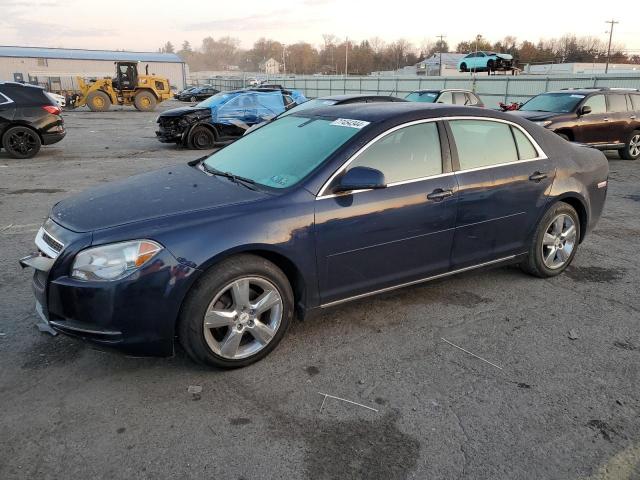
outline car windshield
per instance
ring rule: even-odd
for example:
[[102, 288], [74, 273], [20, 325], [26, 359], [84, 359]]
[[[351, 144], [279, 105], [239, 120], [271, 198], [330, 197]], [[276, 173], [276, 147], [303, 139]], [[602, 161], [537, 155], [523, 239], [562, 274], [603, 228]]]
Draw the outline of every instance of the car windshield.
[[289, 116], [271, 123], [259, 129], [218, 151], [205, 160], [206, 167], [250, 179], [262, 185], [278, 189], [291, 187], [299, 182], [365, 126], [367, 122], [339, 119], [334, 121], [325, 119], [296, 116]]
[[219, 105], [225, 101], [232, 96], [232, 94], [226, 93], [221, 92], [212, 96], [201, 102], [196, 105], [198, 107], [211, 107]]
[[313, 99], [305, 102], [294, 107], [287, 111], [282, 113], [278, 118], [281, 118], [289, 115], [295, 113], [312, 108], [333, 105], [338, 102], [336, 100], [320, 99]]
[[520, 107], [520, 111], [535, 111], [561, 113], [565, 113], [573, 111], [581, 100], [584, 99], [585, 95], [568, 93], [547, 93], [545, 94], [541, 94], [533, 98]]
[[438, 93], [436, 92], [413, 92], [404, 97], [408, 101], [417, 102], [430, 103], [434, 103], [437, 97]]

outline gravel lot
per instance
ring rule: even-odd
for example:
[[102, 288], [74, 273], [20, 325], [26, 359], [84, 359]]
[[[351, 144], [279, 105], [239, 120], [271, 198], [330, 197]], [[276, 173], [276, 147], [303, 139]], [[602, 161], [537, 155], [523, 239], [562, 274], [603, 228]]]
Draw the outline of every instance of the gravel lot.
[[[37, 330], [29, 271], [21, 271], [16, 260], [34, 250], [34, 235], [52, 204], [70, 194], [99, 183], [195, 158], [201, 153], [158, 143], [154, 133], [156, 116], [125, 108], [104, 113], [81, 111], [65, 113], [68, 137], [25, 162], [0, 154], [0, 479], [128, 479], [195, 478], [248, 479], [270, 478], [303, 479], [363, 478], [368, 479], [640, 479], [640, 180], [640, 162], [621, 161], [612, 153], [609, 197], [603, 219], [581, 247], [572, 267], [562, 276], [549, 280], [534, 279], [511, 267], [469, 273], [334, 308], [318, 318], [296, 323], [277, 350], [259, 364], [235, 371], [213, 371], [194, 365], [181, 350], [171, 359], [128, 358], [118, 353], [106, 353], [61, 335], [54, 338]], [[370, 406], [378, 411], [324, 397], [318, 391]], [[444, 342], [445, 338], [502, 368], [491, 365]], [[202, 386], [201, 393], [189, 393], [188, 386]], [[172, 100], [159, 106], [163, 109], [177, 106]]]

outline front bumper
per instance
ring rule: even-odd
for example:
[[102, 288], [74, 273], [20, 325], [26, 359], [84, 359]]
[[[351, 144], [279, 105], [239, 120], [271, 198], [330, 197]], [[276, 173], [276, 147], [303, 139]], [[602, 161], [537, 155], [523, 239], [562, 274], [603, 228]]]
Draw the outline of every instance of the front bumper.
[[182, 141], [184, 134], [184, 129], [174, 123], [170, 125], [160, 125], [158, 129], [155, 133], [158, 140], [163, 143], [178, 143]]
[[70, 254], [66, 246], [58, 258], [53, 259], [40, 252], [24, 258], [20, 261], [22, 266], [35, 268], [32, 287], [36, 300], [36, 309], [43, 320], [54, 330], [71, 336], [78, 337], [105, 348], [114, 348], [131, 355], [170, 356], [173, 352], [175, 328], [181, 304], [195, 276], [196, 270], [180, 263], [165, 249], [140, 270], [118, 281], [92, 282], [71, 278], [68, 274], [77, 250]]

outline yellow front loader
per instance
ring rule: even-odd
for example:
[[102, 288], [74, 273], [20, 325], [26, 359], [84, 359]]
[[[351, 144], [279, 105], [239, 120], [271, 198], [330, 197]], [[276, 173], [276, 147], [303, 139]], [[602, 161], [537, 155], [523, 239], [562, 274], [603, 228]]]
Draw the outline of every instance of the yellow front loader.
[[169, 80], [152, 74], [139, 75], [136, 62], [116, 62], [116, 78], [104, 78], [87, 81], [80, 77], [77, 78], [80, 93], [72, 104], [74, 108], [86, 105], [93, 111], [107, 111], [112, 104], [123, 105], [132, 105], [140, 111], [153, 111], [158, 103], [171, 98]]

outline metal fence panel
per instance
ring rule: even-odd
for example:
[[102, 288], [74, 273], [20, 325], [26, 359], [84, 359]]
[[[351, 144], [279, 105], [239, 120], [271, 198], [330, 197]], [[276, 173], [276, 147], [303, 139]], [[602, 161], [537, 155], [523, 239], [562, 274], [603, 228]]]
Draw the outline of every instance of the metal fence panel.
[[[403, 97], [412, 91], [423, 89], [459, 88], [473, 90], [479, 95], [488, 107], [495, 108], [499, 102], [523, 102], [540, 93], [567, 88], [611, 87], [640, 89], [640, 73], [635, 74], [538, 76], [514, 76], [502, 75], [490, 76], [420, 77], [382, 76], [378, 77], [368, 76], [290, 76], [277, 76], [269, 78], [269, 83], [279, 84], [284, 87], [299, 90], [309, 98], [348, 93], [363, 93], [398, 96]], [[238, 78], [218, 78], [197, 81], [199, 85], [211, 85], [220, 90], [224, 91], [242, 88], [245, 80]]]

